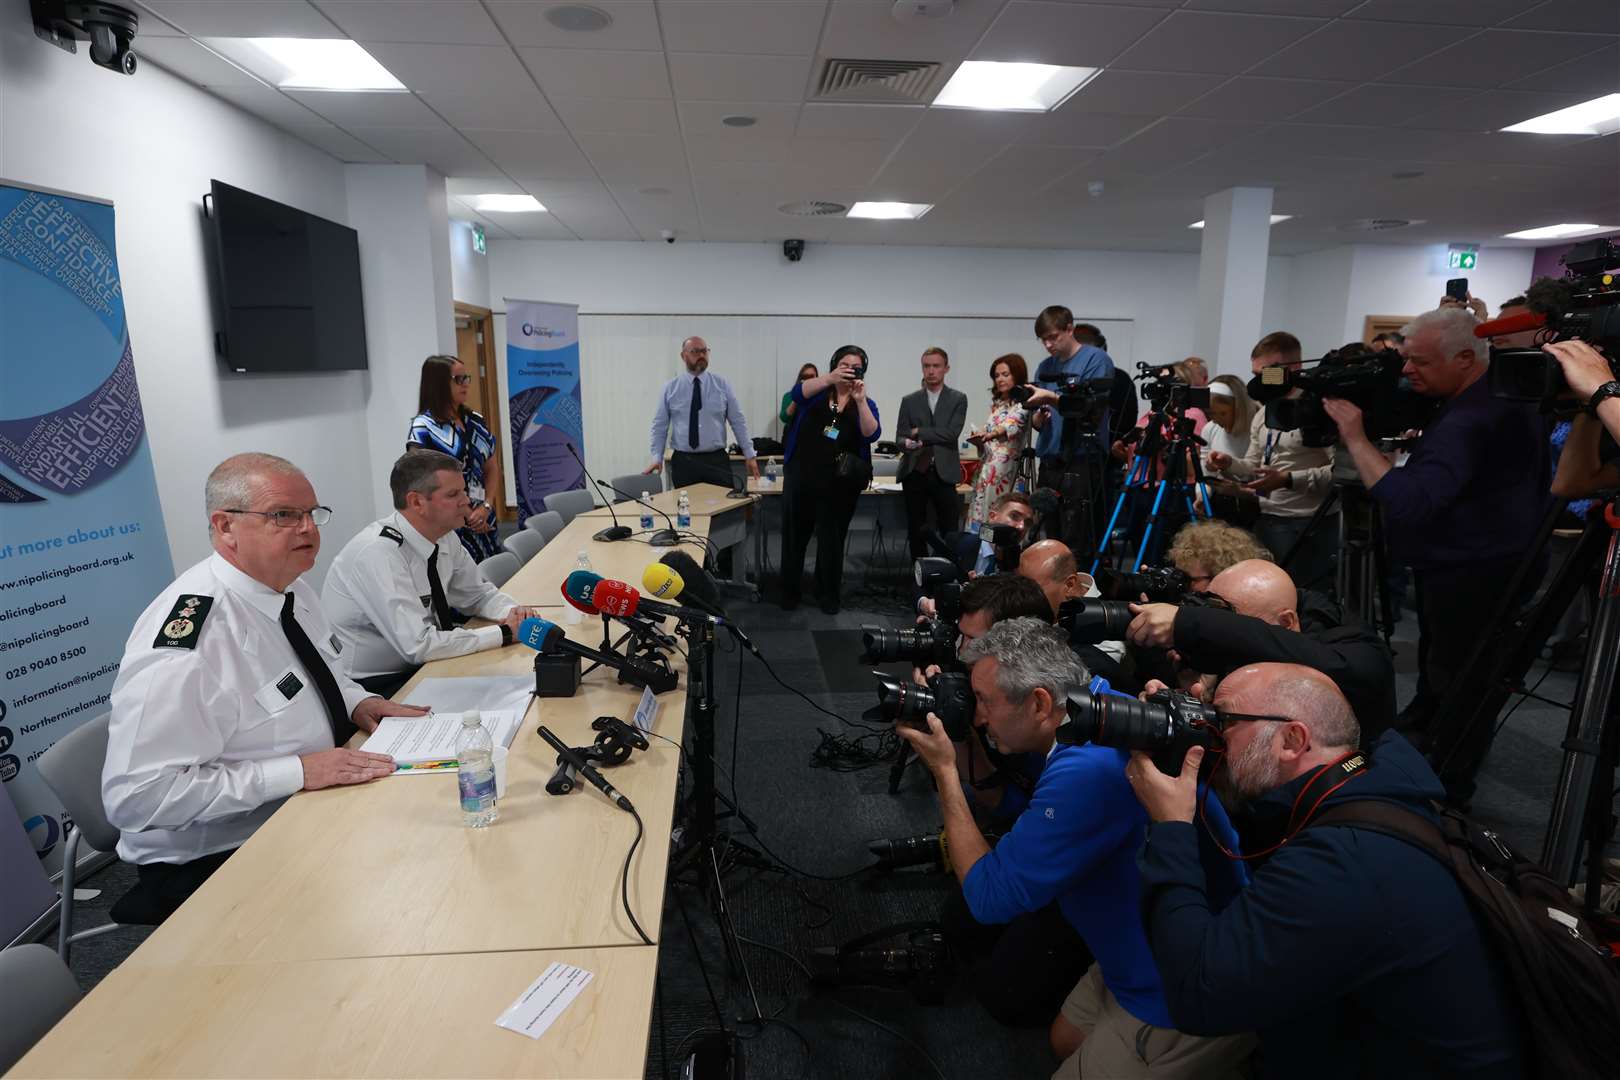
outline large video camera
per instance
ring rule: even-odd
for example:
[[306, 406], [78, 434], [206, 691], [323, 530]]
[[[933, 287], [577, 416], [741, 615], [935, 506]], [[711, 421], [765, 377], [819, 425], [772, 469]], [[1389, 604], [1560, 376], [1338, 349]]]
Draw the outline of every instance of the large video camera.
[[1055, 733], [1057, 743], [1071, 745], [1089, 742], [1114, 748], [1147, 752], [1163, 774], [1178, 776], [1187, 750], [1196, 745], [1211, 749], [1225, 746], [1221, 731], [1229, 718], [1192, 695], [1181, 691], [1161, 690], [1144, 701], [1110, 694], [1094, 694], [1084, 687], [1069, 692], [1065, 718]]
[[1409, 429], [1422, 428], [1437, 403], [1410, 390], [1402, 376], [1403, 358], [1391, 351], [1377, 352], [1364, 345], [1348, 345], [1308, 362], [1316, 366], [1294, 370], [1278, 365], [1264, 368], [1258, 375], [1263, 386], [1284, 388], [1278, 394], [1299, 388], [1304, 392], [1298, 397], [1276, 397], [1266, 403], [1265, 426], [1280, 431], [1299, 430], [1304, 445], [1321, 449], [1338, 443], [1338, 427], [1322, 406], [1325, 398], [1342, 398], [1358, 406], [1363, 412], [1365, 430], [1370, 440], [1392, 438]]
[[877, 683], [878, 711], [883, 718], [927, 730], [926, 715], [931, 712], [939, 717], [946, 732], [953, 741], [961, 741], [971, 735], [975, 708], [975, 699], [966, 672], [942, 672], [929, 679], [927, 688], [874, 670], [873, 675]]
[[1180, 414], [1192, 406], [1207, 411], [1210, 406], [1210, 390], [1208, 386], [1195, 387], [1177, 377], [1172, 365], [1154, 365], [1138, 362], [1136, 380], [1142, 382], [1140, 393], [1152, 406], [1155, 411]]
[[[1083, 379], [1077, 376], [1063, 376], [1052, 389], [1058, 394], [1057, 413], [1064, 418], [1066, 425], [1094, 435], [1108, 406], [1113, 384], [1112, 379]], [[1021, 404], [1026, 404], [1036, 389], [1033, 385], [1013, 386], [1008, 397]]]
[[[1570, 393], [1557, 360], [1539, 348], [1542, 344], [1565, 340], [1580, 340], [1603, 352], [1616, 376], [1620, 378], [1620, 275], [1604, 272], [1620, 267], [1620, 249], [1609, 239], [1599, 239], [1575, 245], [1561, 258], [1567, 272], [1562, 279], [1541, 278], [1526, 291], [1526, 304], [1534, 316], [1522, 330], [1536, 329], [1536, 349], [1491, 349], [1487, 376], [1492, 396], [1511, 400], [1538, 401], [1546, 405]], [[1512, 332], [1501, 325], [1520, 321], [1510, 317], [1481, 324], [1474, 333], [1482, 338]]]

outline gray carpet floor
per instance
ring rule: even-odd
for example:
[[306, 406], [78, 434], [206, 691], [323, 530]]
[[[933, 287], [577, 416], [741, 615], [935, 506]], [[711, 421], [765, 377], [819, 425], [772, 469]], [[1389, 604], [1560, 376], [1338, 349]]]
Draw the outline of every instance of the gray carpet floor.
[[[845, 878], [870, 863], [867, 841], [935, 831], [940, 821], [929, 779], [919, 767], [907, 771], [898, 795], [887, 793], [887, 766], [844, 773], [810, 766], [821, 732], [843, 731], [837, 716], [857, 718], [875, 703], [871, 676], [856, 661], [862, 622], [896, 625], [904, 620], [903, 575], [865, 570], [867, 559], [852, 559], [842, 614], [826, 616], [811, 603], [789, 613], [768, 602], [731, 601], [732, 614], [767, 656], [780, 684], [760, 662], [727, 647], [716, 663], [722, 709], [717, 734], [722, 792], [732, 793], [757, 829], [757, 838], [734, 820], [722, 826], [736, 838], [764, 845], [804, 876], [745, 869], [726, 850], [725, 891], [746, 969], [728, 960], [711, 908], [693, 872], [673, 877], [661, 924], [660, 976], [646, 1070], [648, 1080], [678, 1075], [678, 1062], [706, 1034], [722, 1026], [739, 1032], [748, 1075], [755, 1078], [1046, 1077], [1054, 1066], [1043, 1029], [1015, 1030], [999, 1026], [960, 985], [939, 1005], [919, 1005], [905, 989], [813, 988], [797, 964], [811, 948], [837, 944], [888, 924], [935, 918], [954, 885], [942, 874], [913, 871]], [[1528, 853], [1540, 853], [1568, 715], [1556, 706], [1528, 699], [1512, 711], [1482, 772], [1473, 815]], [[89, 989], [140, 943], [147, 931], [132, 927], [75, 946], [72, 967], [82, 986]], [[115, 864], [82, 884], [100, 891], [78, 923], [93, 926], [134, 879], [130, 868]], [[1397, 628], [1399, 700], [1410, 698], [1415, 682], [1415, 621], [1409, 611]], [[1542, 698], [1568, 702], [1576, 677], [1537, 665], [1529, 676]]]

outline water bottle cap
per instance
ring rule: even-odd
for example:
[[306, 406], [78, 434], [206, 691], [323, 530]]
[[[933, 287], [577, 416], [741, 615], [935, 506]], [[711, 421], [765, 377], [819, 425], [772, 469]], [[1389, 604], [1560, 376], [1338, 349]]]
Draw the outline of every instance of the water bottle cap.
[[588, 551], [582, 549], [577, 552], [577, 559], [583, 561], [588, 559]]
[[462, 714], [462, 723], [464, 727], [477, 726], [481, 724], [481, 717], [479, 712], [474, 710], [468, 710]]

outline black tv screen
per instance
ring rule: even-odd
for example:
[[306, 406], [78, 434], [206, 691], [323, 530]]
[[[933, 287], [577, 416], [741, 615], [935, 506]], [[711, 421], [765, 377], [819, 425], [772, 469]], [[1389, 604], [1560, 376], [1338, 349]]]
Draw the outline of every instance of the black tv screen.
[[366, 369], [367, 353], [356, 230], [214, 180], [212, 184], [212, 205], [225, 324], [216, 344], [227, 366], [238, 372], [276, 372]]

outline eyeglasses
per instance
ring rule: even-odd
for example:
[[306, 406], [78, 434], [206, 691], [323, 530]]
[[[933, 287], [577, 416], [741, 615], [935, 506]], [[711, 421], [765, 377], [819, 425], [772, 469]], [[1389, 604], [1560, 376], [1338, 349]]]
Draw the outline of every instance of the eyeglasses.
[[286, 508], [267, 511], [227, 508], [222, 512], [240, 514], [251, 514], [265, 517], [275, 526], [288, 529], [299, 528], [306, 516], [318, 528], [329, 521], [333, 512], [331, 508], [324, 506], [317, 506], [308, 510]]
[[454, 384], [464, 386], [470, 384], [472, 378], [470, 374], [451, 375], [451, 380]]

